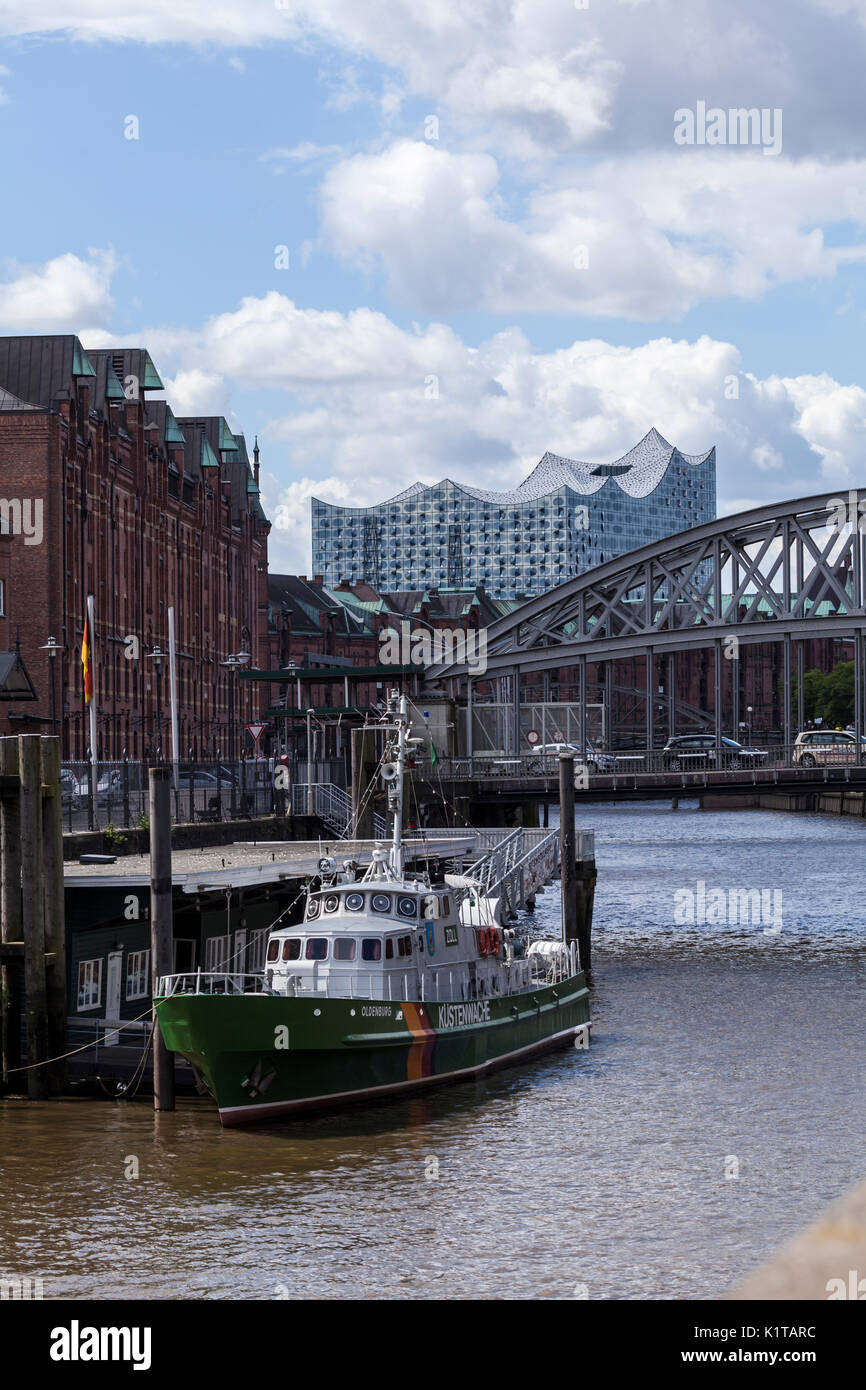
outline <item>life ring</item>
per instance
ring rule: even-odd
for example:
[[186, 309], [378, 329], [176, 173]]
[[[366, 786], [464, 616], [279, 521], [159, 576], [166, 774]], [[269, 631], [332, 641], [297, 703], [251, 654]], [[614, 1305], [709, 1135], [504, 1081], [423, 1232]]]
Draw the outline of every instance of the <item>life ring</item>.
[[478, 934], [478, 941], [479, 953], [482, 955], [487, 955], [489, 951], [489, 932], [487, 927], [480, 927]]
[[500, 950], [500, 935], [497, 928], [491, 927], [488, 934], [489, 949], [488, 954], [498, 955]]

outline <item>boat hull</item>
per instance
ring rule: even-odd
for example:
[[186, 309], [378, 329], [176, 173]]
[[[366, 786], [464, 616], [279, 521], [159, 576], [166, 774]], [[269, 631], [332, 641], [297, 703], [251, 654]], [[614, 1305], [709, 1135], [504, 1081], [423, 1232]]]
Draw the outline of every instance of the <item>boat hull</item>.
[[190, 1060], [215, 1096], [223, 1126], [233, 1126], [411, 1092], [468, 1078], [520, 1062], [541, 1052], [586, 1041], [590, 999], [582, 973], [523, 995], [449, 1004], [299, 996], [178, 994], [154, 1001], [166, 1046]]

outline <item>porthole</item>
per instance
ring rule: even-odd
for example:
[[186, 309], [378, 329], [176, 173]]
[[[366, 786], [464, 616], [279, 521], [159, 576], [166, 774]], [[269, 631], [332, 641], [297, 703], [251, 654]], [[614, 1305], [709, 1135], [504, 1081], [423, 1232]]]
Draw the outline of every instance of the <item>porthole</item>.
[[411, 897], [399, 897], [397, 906], [398, 914], [404, 917], [415, 917], [417, 914], [417, 900]]
[[335, 894], [331, 894], [324, 898], [324, 908], [325, 912], [330, 913], [337, 912], [339, 905], [339, 896]]
[[307, 918], [310, 919], [317, 917], [319, 914], [320, 908], [320, 904], [318, 900], [314, 898], [309, 898], [307, 905]]
[[391, 912], [392, 902], [390, 895], [378, 893], [374, 893], [371, 898], [371, 906], [373, 910], [379, 913], [387, 913]]
[[354, 892], [346, 895], [345, 901], [345, 905], [348, 910], [354, 912], [362, 910], [364, 903], [364, 897], [362, 893]]

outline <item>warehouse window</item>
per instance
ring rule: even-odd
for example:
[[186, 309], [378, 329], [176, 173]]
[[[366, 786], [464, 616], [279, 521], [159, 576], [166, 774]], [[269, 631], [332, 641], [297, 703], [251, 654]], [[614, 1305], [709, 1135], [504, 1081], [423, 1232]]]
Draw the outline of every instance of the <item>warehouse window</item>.
[[77, 1008], [79, 1012], [89, 1009], [98, 1008], [100, 1004], [103, 960], [99, 958], [79, 962]]
[[128, 1001], [145, 997], [149, 994], [149, 974], [150, 954], [149, 950], [129, 952], [127, 959], [126, 982], [125, 996]]

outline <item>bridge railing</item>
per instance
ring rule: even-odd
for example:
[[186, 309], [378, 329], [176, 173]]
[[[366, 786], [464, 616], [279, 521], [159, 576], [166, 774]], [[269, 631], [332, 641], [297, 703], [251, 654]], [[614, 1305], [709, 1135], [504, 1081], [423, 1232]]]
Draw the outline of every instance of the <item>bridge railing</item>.
[[[866, 742], [865, 738], [858, 752], [857, 745], [754, 744], [737, 749], [709, 747], [691, 749], [680, 745], [671, 748], [659, 747], [649, 751], [637, 749], [600, 754], [597, 761], [574, 758], [575, 785], [583, 790], [594, 785], [606, 788], [631, 781], [636, 776], [676, 777], [700, 779], [725, 775], [731, 780], [771, 780], [781, 771], [812, 781], [824, 773], [827, 780], [837, 780], [848, 771], [866, 767]], [[559, 774], [559, 757], [539, 757], [529, 752], [502, 759], [485, 757], [442, 759], [434, 771], [444, 779], [488, 781], [497, 783], [546, 780], [555, 789]]]

